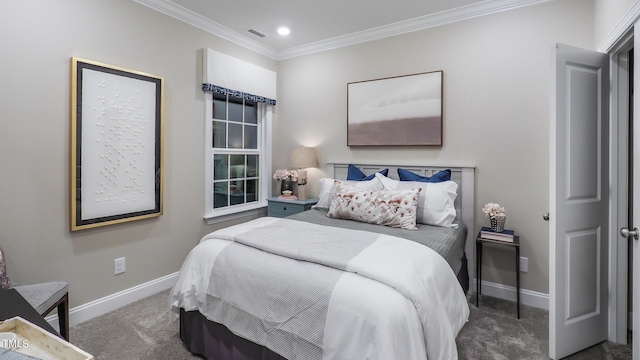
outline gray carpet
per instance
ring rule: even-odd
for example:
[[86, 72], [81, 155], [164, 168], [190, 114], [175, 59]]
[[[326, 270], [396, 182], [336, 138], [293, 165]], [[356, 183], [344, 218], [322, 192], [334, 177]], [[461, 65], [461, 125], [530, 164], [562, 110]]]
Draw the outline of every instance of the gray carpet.
[[[178, 321], [171, 321], [168, 312], [168, 290], [70, 328], [70, 338], [72, 343], [92, 354], [96, 360], [131, 359], [161, 360], [166, 359], [200, 359], [188, 352], [179, 339]], [[481, 297], [480, 307], [476, 308], [474, 295], [469, 295], [471, 313], [469, 321], [458, 335], [457, 342], [460, 359], [479, 360], [548, 359], [548, 311], [526, 306], [521, 306], [521, 320], [516, 319], [514, 303], [485, 296]], [[571, 359], [601, 360], [605, 359], [616, 360], [631, 359], [631, 346], [605, 342], [566, 358]]]

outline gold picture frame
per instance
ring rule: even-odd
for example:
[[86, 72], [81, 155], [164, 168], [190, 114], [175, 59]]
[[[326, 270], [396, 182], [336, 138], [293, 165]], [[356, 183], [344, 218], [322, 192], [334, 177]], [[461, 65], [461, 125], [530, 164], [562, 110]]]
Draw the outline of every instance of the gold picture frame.
[[86, 229], [161, 216], [163, 212], [163, 129], [164, 81], [163, 77], [85, 59], [71, 57], [70, 193], [70, 231]]

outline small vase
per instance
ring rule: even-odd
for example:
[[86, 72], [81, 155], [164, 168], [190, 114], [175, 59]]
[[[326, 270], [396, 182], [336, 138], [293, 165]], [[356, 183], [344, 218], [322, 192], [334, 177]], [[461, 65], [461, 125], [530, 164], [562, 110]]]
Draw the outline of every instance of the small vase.
[[504, 227], [506, 220], [506, 216], [500, 216], [498, 217], [494, 217], [490, 218], [491, 228], [492, 230], [496, 232], [500, 232], [504, 231]]
[[284, 191], [289, 191], [293, 192], [293, 182], [291, 177], [286, 177], [288, 178], [282, 179], [281, 184], [281, 188], [280, 190], [282, 195]]

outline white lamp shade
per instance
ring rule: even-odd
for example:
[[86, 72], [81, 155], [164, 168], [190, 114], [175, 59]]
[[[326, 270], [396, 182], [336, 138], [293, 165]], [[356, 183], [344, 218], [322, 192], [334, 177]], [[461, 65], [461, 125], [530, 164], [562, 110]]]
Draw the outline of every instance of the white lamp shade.
[[315, 148], [307, 147], [297, 147], [292, 150], [290, 158], [290, 164], [292, 168], [296, 168], [300, 169], [312, 167], [317, 167], [317, 160], [316, 155]]

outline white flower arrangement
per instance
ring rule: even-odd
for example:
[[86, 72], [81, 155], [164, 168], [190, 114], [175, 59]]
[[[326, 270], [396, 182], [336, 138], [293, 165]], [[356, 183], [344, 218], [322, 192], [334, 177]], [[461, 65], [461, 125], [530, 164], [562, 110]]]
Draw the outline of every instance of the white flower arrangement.
[[500, 205], [496, 203], [486, 203], [482, 209], [482, 210], [485, 214], [487, 216], [491, 218], [501, 217], [505, 217], [506, 216], [506, 212], [504, 208]]
[[273, 175], [273, 179], [278, 180], [283, 180], [289, 178], [293, 181], [297, 181], [298, 179], [298, 174], [296, 170], [292, 170], [292, 171], [285, 169], [278, 169]]

